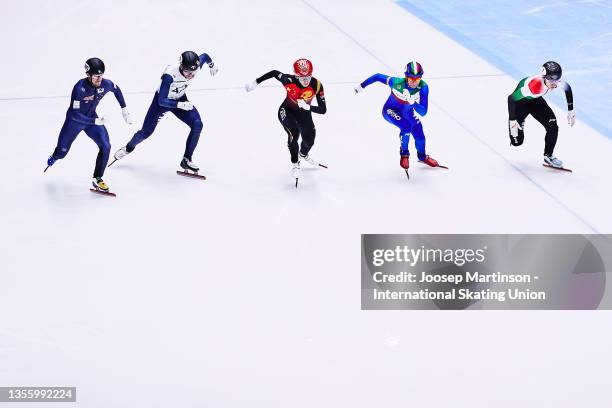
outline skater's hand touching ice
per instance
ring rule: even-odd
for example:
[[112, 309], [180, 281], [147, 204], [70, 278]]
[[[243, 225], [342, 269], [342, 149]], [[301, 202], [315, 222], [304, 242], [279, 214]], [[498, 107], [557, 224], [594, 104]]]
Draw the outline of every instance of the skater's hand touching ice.
[[575, 113], [573, 110], [569, 110], [567, 114], [567, 118], [568, 124], [572, 127], [574, 126], [575, 122]]
[[361, 93], [364, 89], [361, 85], [362, 84], [359, 84], [355, 86], [354, 90], [355, 94], [357, 94]]

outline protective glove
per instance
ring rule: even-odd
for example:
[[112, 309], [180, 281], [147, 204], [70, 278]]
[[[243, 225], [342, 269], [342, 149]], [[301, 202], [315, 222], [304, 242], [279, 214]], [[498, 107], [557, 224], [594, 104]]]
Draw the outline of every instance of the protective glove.
[[309, 104], [303, 99], [298, 99], [297, 101], [298, 107], [302, 109], [307, 110], [309, 111], [311, 108]]
[[210, 62], [208, 65], [210, 69], [210, 74], [211, 76], [215, 76], [218, 72], [219, 71], [218, 67], [215, 66], [214, 62]]
[[128, 125], [132, 125], [132, 122], [129, 111], [128, 112], [127, 107], [123, 107], [125, 108], [122, 108], [122, 115], [124, 119], [124, 120]]
[[105, 124], [106, 120], [105, 117], [99, 117], [95, 119], [95, 125], [101, 126]]
[[574, 126], [575, 122], [575, 113], [573, 110], [569, 110], [567, 114], [567, 118], [568, 124], [572, 127]]
[[522, 128], [518, 121], [514, 120], [510, 120], [509, 123], [510, 133], [512, 137], [518, 137], [519, 134], [519, 130], [522, 130]]
[[193, 104], [189, 101], [185, 101], [187, 102], [178, 102], [177, 105], [178, 108], [184, 110], [189, 111], [193, 109]]
[[361, 93], [364, 89], [361, 85], [362, 84], [357, 84], [359, 85], [355, 86], [354, 90], [355, 94]]
[[245, 84], [245, 86], [246, 92], [250, 92], [254, 90], [258, 85], [257, 81], [253, 81], [253, 82]]

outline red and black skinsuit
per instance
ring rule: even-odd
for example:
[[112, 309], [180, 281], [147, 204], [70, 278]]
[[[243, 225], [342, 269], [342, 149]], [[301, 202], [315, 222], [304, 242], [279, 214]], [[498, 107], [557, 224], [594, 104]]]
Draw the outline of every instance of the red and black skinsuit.
[[[298, 78], [294, 75], [288, 75], [276, 70], [273, 70], [256, 79], [257, 84], [269, 79], [274, 78], [281, 82], [286, 89], [287, 95], [285, 99], [278, 109], [278, 118], [288, 135], [288, 147], [290, 151], [292, 164], [298, 162], [298, 153], [303, 156], [307, 156], [314, 143], [316, 131], [312, 118], [311, 112], [322, 114], [326, 114], [326, 104], [324, 94], [323, 86], [316, 78], [312, 77], [309, 84], [304, 88]], [[298, 106], [298, 99], [302, 99], [309, 105], [316, 96], [317, 106], [312, 105], [310, 110], [303, 109]], [[301, 146], [297, 144], [300, 134], [302, 138]]]

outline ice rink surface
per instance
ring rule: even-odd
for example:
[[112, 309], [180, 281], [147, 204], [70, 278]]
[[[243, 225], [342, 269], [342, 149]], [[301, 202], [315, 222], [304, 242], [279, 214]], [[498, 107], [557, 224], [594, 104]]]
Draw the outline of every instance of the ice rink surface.
[[[542, 407], [609, 406], [612, 402], [608, 387], [611, 358], [610, 312], [369, 312], [360, 310], [360, 233], [612, 233], [610, 205], [612, 142], [579, 119], [574, 129], [565, 125], [565, 112], [557, 109], [561, 132], [555, 153], [574, 173], [558, 173], [542, 167], [543, 131], [535, 120], [528, 118], [525, 145], [513, 150], [508, 144], [506, 98], [516, 85], [513, 78], [389, 0], [347, 1], [104, 1], [95, 3], [63, 1], [13, 3], [3, 12], [0, 74], [6, 79], [0, 93], [2, 215], [0, 219], [2, 262], [0, 345], [0, 385], [77, 385], [79, 407], [341, 407], [402, 406]], [[153, 136], [104, 174], [117, 199], [97, 196], [87, 191], [98, 147], [82, 133], [66, 157], [43, 175], [44, 162], [54, 148], [74, 83], [81, 77], [84, 59], [97, 55], [106, 62], [106, 75], [123, 89], [135, 126], [125, 126], [113, 95], [106, 96], [97, 111], [108, 116], [113, 151], [124, 145], [141, 124], [164, 67], [186, 49], [209, 53], [221, 69], [215, 78], [203, 70], [186, 93], [203, 115], [204, 129], [194, 159], [208, 178], [205, 182], [175, 176], [189, 129], [168, 114]], [[312, 154], [330, 168], [305, 170], [297, 190], [292, 186], [285, 133], [275, 117], [285, 91], [273, 79], [247, 95], [242, 85], [272, 69], [288, 72], [296, 57], [310, 58], [325, 89], [328, 113], [314, 116], [318, 136]], [[353, 86], [375, 72], [397, 75], [412, 58], [422, 62], [430, 88], [430, 111], [423, 121], [429, 153], [451, 170], [425, 168], [412, 158], [410, 182], [398, 165], [398, 132], [380, 116], [389, 89], [374, 85], [355, 97]]]

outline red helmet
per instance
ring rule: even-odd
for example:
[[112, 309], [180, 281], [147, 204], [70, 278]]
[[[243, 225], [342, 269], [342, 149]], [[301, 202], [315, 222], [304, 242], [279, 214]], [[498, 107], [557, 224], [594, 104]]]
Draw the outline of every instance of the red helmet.
[[311, 62], [307, 59], [303, 58], [299, 58], [293, 65], [295, 75], [300, 76], [311, 76], [313, 71], [313, 66]]

